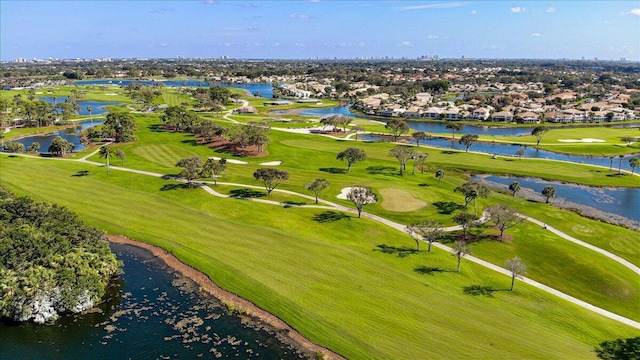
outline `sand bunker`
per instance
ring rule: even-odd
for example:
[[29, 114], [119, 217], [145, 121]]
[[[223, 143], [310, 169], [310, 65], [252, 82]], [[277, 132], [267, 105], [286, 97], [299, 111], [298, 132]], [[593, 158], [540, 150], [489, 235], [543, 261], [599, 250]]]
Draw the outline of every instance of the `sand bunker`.
[[260, 164], [260, 165], [265, 166], [277, 166], [282, 164], [282, 161], [273, 161], [269, 162], [265, 162]]
[[[236, 164], [248, 164], [248, 162], [232, 159], [226, 159], [227, 163]], [[222, 158], [218, 157], [211, 157], [210, 159], [216, 160], [220, 160]]]
[[557, 141], [561, 142], [565, 142], [574, 143], [578, 142], [587, 143], [599, 142], [600, 143], [605, 142], [607, 141], [600, 139], [588, 138], [584, 138], [579, 140], [575, 139], [560, 139]]
[[103, 95], [108, 96], [115, 96], [118, 94], [114, 93], [106, 93]]

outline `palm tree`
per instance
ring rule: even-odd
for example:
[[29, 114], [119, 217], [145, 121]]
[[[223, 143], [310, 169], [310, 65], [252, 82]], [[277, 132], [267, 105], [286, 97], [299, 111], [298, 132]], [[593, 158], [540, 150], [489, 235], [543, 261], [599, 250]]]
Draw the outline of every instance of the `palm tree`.
[[620, 155], [619, 156], [619, 165], [618, 174], [621, 174], [621, 167], [623, 159], [626, 156], [622, 154]]
[[99, 157], [107, 159], [106, 160], [106, 164], [107, 174], [111, 173], [110, 172], [110, 165], [109, 160], [112, 155], [112, 153], [110, 148], [108, 145], [104, 145], [106, 146], [101, 147], [99, 151]]
[[552, 197], [555, 197], [556, 191], [554, 187], [550, 186], [546, 186], [541, 192], [542, 195], [546, 197], [546, 203], [549, 203], [549, 199]]
[[92, 127], [93, 125], [93, 123], [91, 115], [92, 113], [92, 106], [87, 106], [87, 110], [89, 114], [91, 125]]
[[518, 181], [513, 181], [509, 186], [509, 190], [512, 191], [514, 197], [515, 197], [517, 192], [521, 189], [521, 187]]
[[640, 158], [636, 157], [632, 157], [634, 158], [629, 159], [629, 165], [631, 166], [632, 170], [632, 175], [634, 174], [635, 168], [636, 167], [640, 165]]

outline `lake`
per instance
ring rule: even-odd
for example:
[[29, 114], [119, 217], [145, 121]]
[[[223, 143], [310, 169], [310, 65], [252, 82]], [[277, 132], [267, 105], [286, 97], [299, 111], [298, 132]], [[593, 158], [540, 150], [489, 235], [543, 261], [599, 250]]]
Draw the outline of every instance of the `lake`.
[[[87, 100], [80, 100], [76, 102], [80, 108], [78, 114], [84, 116], [93, 116], [100, 115], [104, 114], [108, 112], [105, 106], [113, 106], [122, 104], [117, 102], [106, 102]], [[38, 99], [54, 104], [64, 102], [66, 101], [68, 97], [61, 96], [54, 100], [54, 98], [46, 96], [44, 97], [39, 97]], [[87, 109], [87, 106], [92, 106], [92, 111], [90, 115]]]
[[231, 87], [244, 89], [251, 93], [251, 94], [260, 93], [262, 97], [270, 99], [273, 98], [273, 93], [272, 84], [258, 83], [246, 83], [239, 84], [223, 83], [219, 83], [196, 80], [160, 80], [156, 81], [148, 80], [85, 80], [73, 82], [74, 84], [81, 85], [110, 85], [127, 86], [132, 83], [136, 83], [143, 84], [147, 86], [153, 86], [156, 84], [162, 84], [168, 87], [205, 87], [214, 86]]
[[[628, 161], [632, 156], [624, 156], [621, 163], [620, 158], [616, 156], [612, 159], [608, 157], [596, 156], [588, 156], [572, 155], [553, 152], [547, 150], [537, 149], [532, 146], [523, 146], [516, 144], [477, 142], [469, 148], [469, 152], [479, 152], [491, 155], [495, 154], [504, 156], [515, 157], [516, 152], [520, 149], [524, 150], [522, 157], [526, 158], [547, 159], [564, 161], [581, 164], [587, 164], [605, 167], [607, 168], [611, 167], [613, 171], [617, 171], [619, 166], [622, 170], [633, 171]], [[421, 140], [420, 144], [422, 145], [446, 149], [452, 149], [465, 151], [465, 146], [459, 143], [460, 135], [456, 133], [456, 140], [451, 140], [450, 138], [432, 137], [427, 139]], [[388, 139], [388, 137], [377, 136], [373, 135], [359, 135], [358, 138], [367, 141], [378, 141], [382, 139]], [[417, 142], [412, 138], [403, 138], [402, 140], [408, 143], [414, 144]]]
[[548, 181], [537, 178], [526, 178], [489, 175], [475, 175], [471, 177], [476, 181], [497, 189], [508, 191], [508, 186], [514, 181], [518, 181], [522, 189], [518, 196], [522, 196], [544, 202], [544, 198], [540, 193], [544, 187], [551, 186], [555, 188], [557, 194], [549, 201], [564, 208], [575, 208], [595, 217], [614, 220], [613, 222], [626, 224], [636, 228], [640, 228], [640, 188], [593, 187], [582, 185], [561, 183], [556, 181]]
[[62, 130], [58, 130], [48, 134], [26, 136], [22, 138], [14, 140], [16, 142], [22, 143], [26, 150], [33, 142], [39, 142], [40, 146], [39, 153], [48, 152], [48, 148], [56, 137], [59, 136], [75, 145], [74, 152], [79, 151], [84, 149], [84, 146], [80, 142], [81, 137], [78, 133], [75, 128], [76, 125], [81, 125], [84, 131], [85, 130], [90, 127], [99, 125], [104, 122], [101, 120], [95, 120], [91, 121], [84, 121], [74, 124], [74, 127]]
[[67, 316], [50, 325], [36, 325], [31, 323], [13, 324], [0, 322], [0, 359], [159, 359], [231, 358], [246, 359], [299, 359], [300, 355], [288, 345], [281, 342], [271, 333], [254, 325], [240, 317], [228, 314], [217, 299], [198, 291], [198, 284], [180, 275], [146, 250], [129, 245], [111, 244], [112, 249], [124, 263], [124, 272], [110, 287], [105, 302], [98, 307], [100, 312]]

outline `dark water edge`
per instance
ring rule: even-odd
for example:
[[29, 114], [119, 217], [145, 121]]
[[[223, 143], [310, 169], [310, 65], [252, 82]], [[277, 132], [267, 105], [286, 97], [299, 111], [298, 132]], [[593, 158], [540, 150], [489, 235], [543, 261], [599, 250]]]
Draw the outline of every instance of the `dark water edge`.
[[292, 346], [277, 339], [277, 332], [261, 325], [252, 319], [240, 315], [230, 314], [212, 295], [201, 293], [196, 283], [178, 273], [148, 251], [131, 245], [111, 244], [112, 249], [124, 264], [124, 273], [110, 284], [104, 303], [87, 313], [65, 316], [50, 325], [38, 325], [31, 323], [12, 323], [5, 320], [0, 322], [0, 359], [195, 359], [200, 358], [269, 359], [300, 359], [305, 357]]

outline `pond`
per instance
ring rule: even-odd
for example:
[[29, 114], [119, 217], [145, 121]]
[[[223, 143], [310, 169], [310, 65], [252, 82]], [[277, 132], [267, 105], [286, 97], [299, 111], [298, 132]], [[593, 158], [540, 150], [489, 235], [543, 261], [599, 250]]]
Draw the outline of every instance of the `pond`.
[[594, 187], [563, 183], [555, 181], [548, 181], [536, 178], [527, 178], [487, 175], [476, 175], [472, 178], [477, 182], [483, 183], [493, 188], [508, 191], [508, 186], [514, 181], [518, 181], [522, 189], [519, 195], [539, 201], [544, 201], [544, 197], [540, 193], [545, 186], [552, 186], [556, 191], [556, 196], [549, 201], [564, 208], [575, 208], [591, 216], [634, 227], [640, 229], [640, 189], [632, 188]]
[[59, 136], [75, 145], [74, 152], [79, 151], [84, 149], [84, 146], [80, 142], [81, 136], [77, 131], [75, 127], [77, 125], [81, 125], [83, 130], [85, 130], [90, 127], [96, 126], [102, 124], [103, 120], [92, 120], [88, 121], [83, 121], [73, 125], [73, 127], [67, 129], [55, 131], [48, 134], [27, 136], [14, 140], [16, 142], [22, 143], [26, 149], [35, 142], [40, 143], [40, 153], [47, 152], [49, 147], [55, 138]]
[[[482, 125], [469, 125], [465, 124], [463, 130], [455, 134], [473, 134], [489, 136], [530, 136], [531, 133], [535, 126], [521, 127], [498, 127]], [[303, 116], [313, 116], [322, 117], [334, 115], [342, 115], [354, 118], [362, 118], [372, 120], [385, 122], [388, 118], [384, 118], [362, 115], [356, 115], [349, 110], [350, 104], [338, 107], [315, 109], [304, 109], [299, 114]], [[451, 134], [450, 130], [446, 128], [446, 122], [433, 122], [419, 121], [403, 118], [408, 124], [411, 129], [415, 131], [421, 131], [433, 133], [444, 133]], [[610, 127], [638, 127], [640, 124], [615, 124]], [[272, 114], [282, 114], [283, 111], [274, 110]], [[529, 138], [533, 141], [533, 137]]]
[[[105, 106], [113, 106], [122, 104], [117, 102], [105, 102], [89, 100], [81, 100], [76, 102], [80, 108], [78, 114], [82, 116], [93, 116], [100, 115], [104, 114], [108, 112]], [[68, 97], [60, 96], [55, 98], [46, 96], [47, 97], [39, 97], [38, 99], [54, 104], [64, 102], [66, 101]], [[93, 108], [90, 115], [86, 107], [90, 106]]]
[[254, 325], [239, 316], [229, 315], [218, 300], [200, 292], [197, 284], [177, 273], [148, 251], [130, 245], [112, 244], [112, 249], [124, 263], [124, 273], [110, 287], [105, 301], [96, 312], [66, 316], [51, 325], [36, 325], [32, 323], [14, 324], [0, 322], [0, 359], [159, 359], [231, 358], [246, 359], [256, 358], [267, 359], [300, 359], [299, 354], [289, 346], [279, 341], [273, 333]]
[[251, 93], [251, 94], [260, 93], [261, 97], [271, 99], [273, 96], [273, 91], [272, 84], [268, 83], [243, 83], [239, 84], [225, 83], [218, 83], [196, 80], [160, 80], [156, 81], [150, 80], [85, 80], [73, 82], [74, 84], [81, 85], [110, 85], [127, 86], [132, 83], [136, 83], [143, 84], [147, 86], [153, 86], [156, 84], [162, 84], [168, 87], [205, 87], [214, 86], [231, 87], [244, 89]]
[[[516, 152], [520, 149], [524, 150], [522, 157], [527, 158], [548, 159], [565, 161], [574, 163], [595, 165], [610, 168], [616, 172], [619, 166], [622, 170], [633, 171], [628, 160], [633, 156], [625, 156], [621, 158], [618, 156], [611, 157], [591, 156], [593, 157], [563, 154], [521, 145], [513, 144], [489, 143], [479, 142], [472, 145], [469, 149], [469, 151], [485, 153], [489, 155], [498, 154], [496, 155], [515, 157]], [[456, 139], [452, 140], [448, 138], [433, 137], [420, 141], [421, 145], [465, 151], [465, 146], [459, 143], [460, 135], [456, 135]], [[366, 141], [378, 141], [389, 138], [387, 137], [368, 135], [360, 135], [359, 138]], [[412, 138], [404, 138], [405, 142], [414, 144], [417, 142]]]

